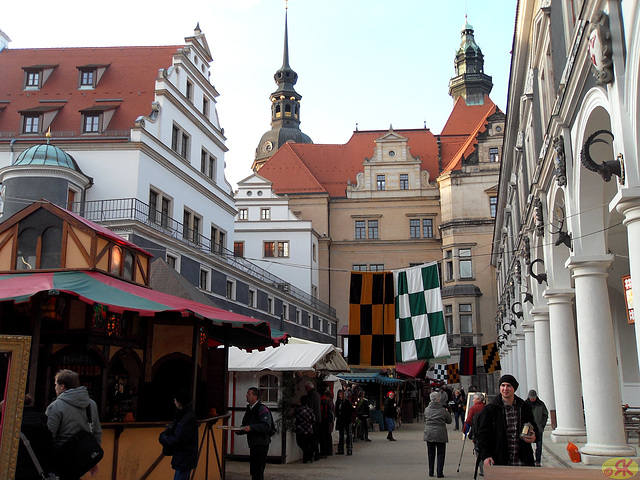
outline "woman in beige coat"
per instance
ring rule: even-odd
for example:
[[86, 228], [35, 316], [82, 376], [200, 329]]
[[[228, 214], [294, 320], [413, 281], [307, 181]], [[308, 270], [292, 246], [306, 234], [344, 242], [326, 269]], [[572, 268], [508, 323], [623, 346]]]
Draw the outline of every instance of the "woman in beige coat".
[[446, 443], [448, 443], [448, 437], [446, 424], [452, 424], [452, 419], [451, 415], [441, 402], [441, 396], [439, 392], [432, 392], [430, 395], [430, 402], [424, 413], [426, 425], [423, 436], [423, 440], [427, 442], [427, 452], [429, 464], [429, 476], [434, 477], [434, 465], [437, 455], [437, 466], [436, 470], [438, 479], [444, 477], [443, 470], [446, 451]]

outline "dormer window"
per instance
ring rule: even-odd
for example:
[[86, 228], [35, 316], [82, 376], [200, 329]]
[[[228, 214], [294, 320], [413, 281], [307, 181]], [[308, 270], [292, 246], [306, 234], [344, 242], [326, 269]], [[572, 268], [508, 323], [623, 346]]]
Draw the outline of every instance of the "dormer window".
[[91, 88], [95, 88], [95, 70], [80, 70], [80, 87]]
[[[101, 133], [106, 130], [119, 104], [106, 103], [105, 101], [98, 99], [95, 105], [86, 109], [80, 110], [82, 117], [82, 132], [89, 134]], [[110, 100], [107, 102], [111, 102], [114, 100]]]
[[25, 85], [27, 89], [39, 89], [40, 87], [41, 71], [26, 71], [26, 81]]
[[24, 90], [38, 90], [42, 88], [49, 76], [57, 65], [31, 65], [33, 66], [22, 67], [24, 74]]
[[23, 134], [39, 134], [40, 132], [41, 119], [40, 115], [23, 115]]
[[101, 116], [97, 114], [85, 114], [83, 117], [83, 133], [100, 133], [100, 120]]

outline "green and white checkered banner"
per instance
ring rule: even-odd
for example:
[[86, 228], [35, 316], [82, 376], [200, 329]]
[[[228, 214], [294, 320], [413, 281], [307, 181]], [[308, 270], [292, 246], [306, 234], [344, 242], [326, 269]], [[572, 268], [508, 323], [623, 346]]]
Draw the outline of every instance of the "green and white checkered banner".
[[445, 328], [438, 270], [436, 261], [428, 264], [407, 269], [393, 272], [394, 278], [396, 322], [396, 362], [408, 362], [422, 359], [445, 358], [450, 356]]

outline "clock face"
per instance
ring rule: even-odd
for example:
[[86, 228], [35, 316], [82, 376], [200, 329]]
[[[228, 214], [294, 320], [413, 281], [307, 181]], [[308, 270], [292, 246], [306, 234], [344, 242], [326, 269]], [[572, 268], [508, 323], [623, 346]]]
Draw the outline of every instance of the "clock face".
[[263, 149], [265, 152], [269, 152], [272, 151], [273, 147], [273, 143], [270, 141], [268, 141], [264, 144]]

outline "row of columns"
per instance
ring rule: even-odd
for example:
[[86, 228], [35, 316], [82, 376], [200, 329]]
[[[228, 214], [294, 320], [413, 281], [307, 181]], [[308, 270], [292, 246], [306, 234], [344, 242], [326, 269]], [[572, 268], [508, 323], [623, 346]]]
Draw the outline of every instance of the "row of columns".
[[[635, 450], [627, 445], [623, 424], [621, 390], [607, 282], [607, 270], [613, 259], [612, 255], [588, 257], [570, 257], [566, 266], [572, 270], [575, 289], [547, 289], [542, 293], [547, 305], [538, 305], [526, 312], [521, 323], [502, 348], [502, 372], [515, 375], [520, 384], [519, 396], [526, 397], [528, 389], [535, 389], [550, 410], [555, 410], [556, 426], [551, 435], [554, 442], [574, 442], [585, 443], [581, 450], [583, 464], [602, 464], [607, 458], [636, 456]], [[575, 319], [573, 307], [575, 297]]]

